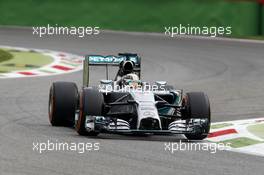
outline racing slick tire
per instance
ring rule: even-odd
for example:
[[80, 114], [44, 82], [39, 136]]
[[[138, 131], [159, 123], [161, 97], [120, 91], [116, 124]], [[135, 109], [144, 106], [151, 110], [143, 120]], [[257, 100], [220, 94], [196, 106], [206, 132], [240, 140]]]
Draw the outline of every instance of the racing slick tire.
[[104, 102], [104, 98], [102, 93], [100, 93], [98, 89], [88, 88], [84, 88], [80, 95], [80, 103], [79, 101], [80, 107], [79, 116], [75, 128], [79, 135], [92, 136], [96, 136], [100, 133], [97, 131], [87, 131], [85, 127], [85, 124], [86, 116], [102, 116], [103, 106]]
[[194, 126], [196, 127], [195, 129], [199, 132], [185, 134], [186, 138], [190, 140], [202, 140], [206, 138], [208, 134], [210, 129], [211, 115], [210, 109], [210, 105], [208, 97], [205, 93], [201, 92], [189, 92], [191, 93], [186, 93], [185, 103], [186, 111], [186, 116], [191, 119], [205, 119], [205, 123], [204, 121], [201, 126]]
[[49, 119], [52, 126], [66, 126], [71, 127], [74, 125], [75, 119], [75, 113], [77, 108], [78, 102], [78, 89], [75, 83], [69, 82], [54, 82], [51, 87], [50, 89], [49, 100]]

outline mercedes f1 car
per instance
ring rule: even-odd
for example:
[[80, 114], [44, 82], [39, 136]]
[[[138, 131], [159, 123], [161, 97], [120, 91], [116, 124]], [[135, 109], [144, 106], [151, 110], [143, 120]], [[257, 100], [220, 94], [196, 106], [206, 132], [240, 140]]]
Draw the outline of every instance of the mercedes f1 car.
[[[87, 55], [84, 60], [83, 79], [83, 85], [80, 92], [75, 83], [69, 82], [54, 82], [50, 88], [49, 103], [49, 119], [52, 126], [74, 126], [76, 130], [80, 135], [95, 136], [101, 133], [126, 134], [148, 134], [163, 135], [184, 134], [189, 140], [200, 140], [206, 138], [209, 132], [210, 126], [210, 107], [209, 100], [206, 94], [202, 92], [191, 92], [185, 93], [181, 90], [176, 89], [172, 86], [168, 85], [165, 81], [157, 81], [152, 85], [146, 82], [141, 81], [141, 59], [137, 54], [123, 53], [116, 56]], [[90, 66], [106, 66], [106, 79], [100, 81], [98, 87], [89, 86], [89, 72]], [[114, 79], [110, 80], [108, 76], [108, 66], [114, 66], [118, 67], [118, 71]]]

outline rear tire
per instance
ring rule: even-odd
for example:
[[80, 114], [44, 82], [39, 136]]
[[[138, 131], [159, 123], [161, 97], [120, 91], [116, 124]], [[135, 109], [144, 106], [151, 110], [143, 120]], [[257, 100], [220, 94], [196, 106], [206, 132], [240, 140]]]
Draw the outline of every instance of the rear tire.
[[206, 138], [210, 130], [211, 114], [210, 109], [210, 105], [208, 97], [205, 93], [201, 92], [189, 92], [191, 93], [186, 93], [185, 103], [186, 111], [186, 116], [191, 119], [205, 119], [206, 122], [201, 126], [197, 126], [200, 127], [196, 129], [200, 132], [189, 134], [185, 134], [186, 138], [190, 140], [202, 140]]
[[74, 124], [76, 108], [77, 108], [78, 96], [78, 90], [76, 84], [71, 82], [54, 82], [51, 87], [50, 89], [49, 100], [49, 119], [52, 126], [67, 126], [72, 127]]
[[77, 131], [79, 135], [94, 136], [96, 136], [100, 133], [96, 131], [87, 131], [85, 127], [85, 120], [87, 115], [94, 116], [102, 116], [103, 107], [104, 101], [103, 94], [98, 91], [100, 90], [89, 88], [84, 88], [80, 96], [80, 110], [78, 119], [76, 125], [76, 131]]

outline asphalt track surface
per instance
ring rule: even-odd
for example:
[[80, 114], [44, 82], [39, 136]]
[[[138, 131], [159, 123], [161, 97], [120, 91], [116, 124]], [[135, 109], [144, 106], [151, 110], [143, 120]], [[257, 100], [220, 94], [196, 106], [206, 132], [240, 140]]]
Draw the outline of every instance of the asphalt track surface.
[[[133, 137], [106, 135], [101, 135], [97, 138], [81, 137], [72, 128], [51, 127], [48, 120], [48, 92], [52, 81], [73, 81], [81, 85], [82, 72], [56, 76], [35, 78], [5, 79], [0, 79], [0, 174], [49, 174], [111, 174], [115, 175], [138, 174], [228, 174], [232, 175], [239, 174], [264, 174], [264, 158], [260, 157], [224, 151], [214, 154], [204, 151], [178, 151], [172, 154], [164, 150], [164, 142], [178, 142], [181, 137]], [[140, 53], [143, 58], [143, 79], [148, 81], [159, 80], [166, 80], [171, 84], [189, 91], [205, 91], [211, 100], [212, 118], [213, 122], [248, 118], [264, 117], [264, 95], [263, 91], [264, 83], [264, 44], [219, 40], [210, 40], [187, 38], [170, 38], [160, 35], [147, 35], [105, 32], [100, 35], [82, 38], [63, 36], [57, 36], [40, 38], [32, 35], [31, 29], [0, 28], [0, 45], [4, 45], [35, 48], [62, 51], [83, 55], [88, 54], [116, 54], [120, 52], [133, 52]], [[100, 150], [81, 154], [69, 151], [58, 151], [39, 153], [32, 150], [33, 142], [46, 142], [49, 139], [60, 142], [100, 142]]]

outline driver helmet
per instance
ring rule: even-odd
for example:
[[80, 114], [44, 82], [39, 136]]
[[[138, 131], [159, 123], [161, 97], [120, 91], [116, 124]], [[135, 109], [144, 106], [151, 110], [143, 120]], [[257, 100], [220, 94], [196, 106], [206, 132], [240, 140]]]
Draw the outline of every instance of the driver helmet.
[[134, 74], [126, 74], [128, 75], [124, 76], [124, 86], [127, 86], [131, 88], [136, 88], [141, 87], [142, 83], [139, 79], [138, 75]]

